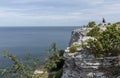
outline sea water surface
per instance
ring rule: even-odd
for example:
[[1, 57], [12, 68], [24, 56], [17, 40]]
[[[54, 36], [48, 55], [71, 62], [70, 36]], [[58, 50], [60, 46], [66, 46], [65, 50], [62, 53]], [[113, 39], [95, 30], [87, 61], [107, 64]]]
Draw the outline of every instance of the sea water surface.
[[41, 62], [42, 63], [43, 63], [45, 59], [48, 55], [47, 49], [50, 48], [51, 44], [55, 42], [57, 45], [59, 49], [65, 49], [68, 45], [71, 35], [71, 31], [77, 28], [80, 28], [78, 27], [0, 27], [0, 68], [7, 67], [10, 65], [8, 60], [7, 59], [3, 57], [3, 52], [4, 50], [8, 50], [10, 53], [14, 54], [20, 59], [23, 61], [24, 61], [24, 59], [26, 55], [26, 54], [31, 53], [32, 57], [35, 57], [40, 58]]

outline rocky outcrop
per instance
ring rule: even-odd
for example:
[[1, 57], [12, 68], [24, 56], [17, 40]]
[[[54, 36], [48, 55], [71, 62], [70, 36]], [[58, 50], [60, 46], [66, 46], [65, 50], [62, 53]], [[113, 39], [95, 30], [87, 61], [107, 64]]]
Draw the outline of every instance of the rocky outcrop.
[[87, 33], [92, 29], [90, 28], [80, 28], [82, 29], [77, 29], [72, 31], [71, 35], [71, 39], [70, 40], [69, 46], [76, 45], [80, 45], [84, 42], [86, 42], [84, 41], [90, 37], [86, 36], [86, 32]]
[[110, 67], [114, 66], [118, 66], [116, 58], [117, 59], [119, 58], [117, 57], [107, 57], [103, 59], [97, 58], [96, 58], [86, 50], [81, 48], [82, 47], [78, 47], [78, 48], [77, 52], [73, 53], [70, 53], [69, 51], [69, 47], [74, 45], [78, 46], [84, 43], [86, 43], [86, 40], [90, 38], [94, 39], [94, 38], [86, 36], [86, 33], [90, 31], [92, 29], [88, 28], [84, 28], [80, 29], [77, 29], [73, 31], [72, 30], [71, 39], [69, 45], [65, 51], [64, 56], [65, 60], [65, 64], [63, 68], [63, 73], [62, 78], [116, 78], [114, 77], [110, 74], [108, 74], [112, 72], [108, 70]]

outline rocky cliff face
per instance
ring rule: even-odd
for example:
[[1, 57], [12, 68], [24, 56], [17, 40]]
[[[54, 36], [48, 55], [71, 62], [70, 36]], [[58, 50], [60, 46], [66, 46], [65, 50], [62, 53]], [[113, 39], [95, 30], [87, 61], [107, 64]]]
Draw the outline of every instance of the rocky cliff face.
[[81, 45], [83, 41], [84, 43], [86, 41], [86, 39], [90, 38], [86, 36], [86, 32], [87, 33], [92, 29], [90, 28], [80, 28], [82, 29], [77, 29], [72, 31], [71, 36], [71, 37], [70, 41], [69, 46], [76, 45]]
[[92, 30], [89, 28], [84, 28], [80, 29], [77, 29], [73, 31], [72, 30], [71, 39], [69, 45], [65, 51], [64, 56], [65, 60], [65, 64], [63, 68], [63, 73], [62, 78], [116, 78], [111, 76], [113, 75], [109, 74], [110, 72], [111, 74], [111, 70], [107, 70], [114, 65], [115, 66], [117, 66], [117, 61], [115, 60], [119, 57], [108, 57], [104, 58], [104, 61], [103, 59], [99, 59], [95, 58], [91, 53], [84, 49], [83, 49], [80, 47], [77, 48], [77, 52], [73, 53], [70, 53], [69, 51], [69, 47], [73, 45], [79, 46], [84, 43], [86, 43], [86, 40], [90, 38], [94, 39], [94, 38], [86, 36], [86, 33], [90, 31], [88, 30]]

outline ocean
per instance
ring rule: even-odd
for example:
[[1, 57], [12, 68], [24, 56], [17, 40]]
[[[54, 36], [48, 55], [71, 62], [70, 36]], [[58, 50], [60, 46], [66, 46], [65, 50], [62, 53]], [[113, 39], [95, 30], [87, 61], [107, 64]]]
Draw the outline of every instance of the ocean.
[[48, 55], [47, 49], [49, 49], [52, 43], [56, 43], [59, 49], [64, 49], [68, 46], [71, 35], [71, 31], [77, 28], [80, 28], [78, 27], [0, 27], [0, 68], [8, 67], [10, 65], [10, 61], [7, 59], [3, 57], [3, 51], [7, 50], [11, 53], [16, 55], [20, 60], [24, 61], [25, 57], [28, 53], [31, 53], [32, 57], [36, 57], [40, 59], [41, 63], [42, 64], [45, 60], [45, 58], [47, 58], [49, 54]]

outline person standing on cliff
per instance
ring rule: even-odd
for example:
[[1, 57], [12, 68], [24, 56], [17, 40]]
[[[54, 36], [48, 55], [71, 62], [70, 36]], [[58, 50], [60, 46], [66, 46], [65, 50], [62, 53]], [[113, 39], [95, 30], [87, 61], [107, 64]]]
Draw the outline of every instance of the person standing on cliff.
[[106, 26], [106, 20], [103, 18], [102, 22], [103, 26]]

